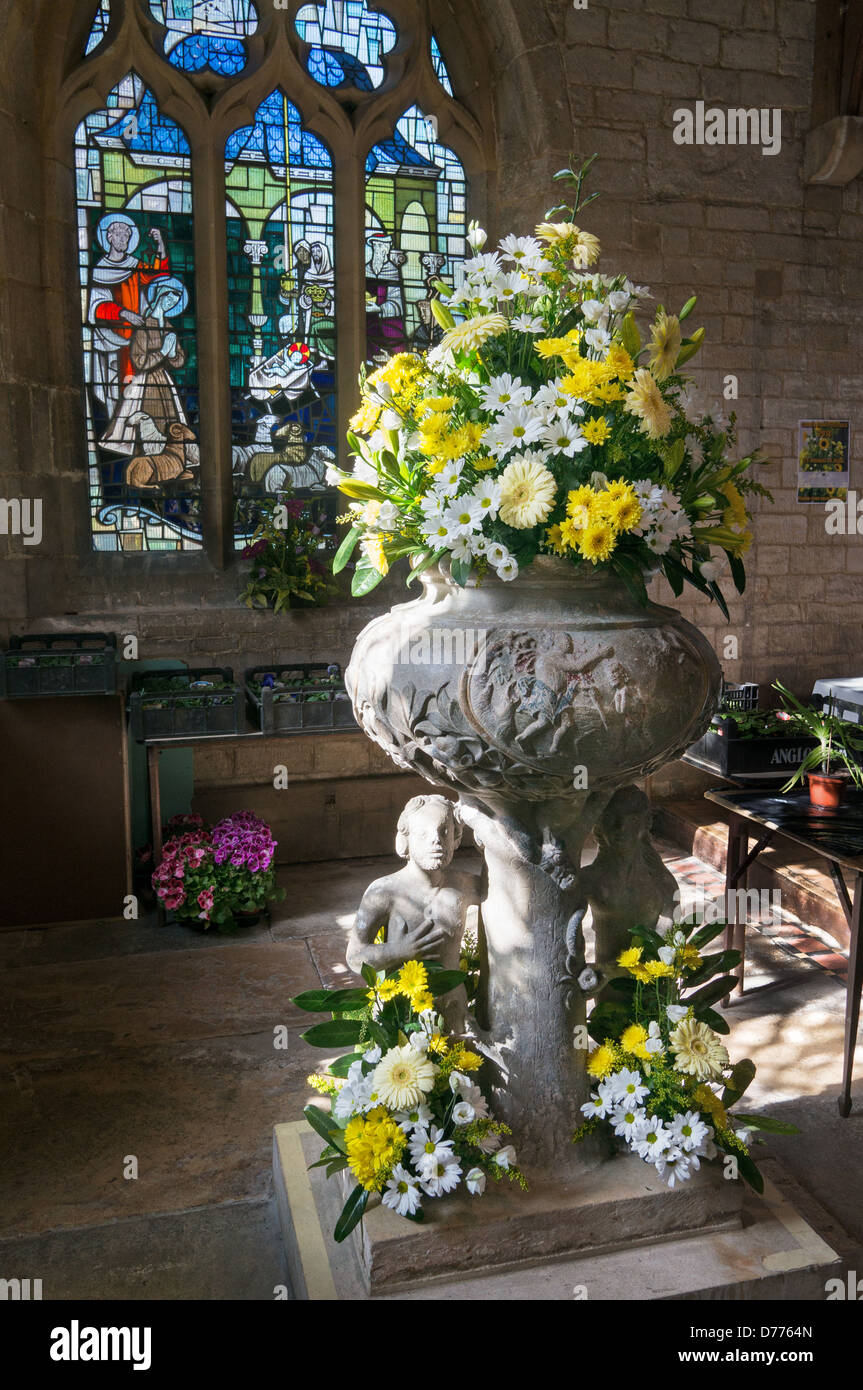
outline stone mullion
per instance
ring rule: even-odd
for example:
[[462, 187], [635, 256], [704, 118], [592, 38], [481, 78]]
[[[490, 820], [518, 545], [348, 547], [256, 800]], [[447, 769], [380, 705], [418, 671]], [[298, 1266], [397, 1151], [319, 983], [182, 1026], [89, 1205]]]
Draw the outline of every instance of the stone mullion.
[[214, 138], [209, 120], [193, 142], [193, 188], [196, 260], [196, 302], [197, 306], [200, 468], [203, 536], [205, 553], [216, 568], [225, 568], [233, 551], [234, 507], [231, 455], [231, 415], [229, 373], [224, 157]]
[[365, 211], [365, 153], [354, 138], [344, 135], [333, 147], [335, 221], [336, 357], [337, 408], [339, 421], [346, 421], [355, 409], [359, 396], [357, 378], [366, 354], [364, 298], [365, 270], [364, 243]]

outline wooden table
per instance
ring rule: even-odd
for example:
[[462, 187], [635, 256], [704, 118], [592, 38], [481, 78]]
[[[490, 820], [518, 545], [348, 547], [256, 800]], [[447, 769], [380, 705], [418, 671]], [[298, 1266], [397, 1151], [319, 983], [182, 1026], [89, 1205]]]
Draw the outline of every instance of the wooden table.
[[[807, 789], [797, 788], [785, 794], [764, 791], [708, 790], [703, 795], [730, 814], [726, 870], [726, 948], [740, 951], [741, 961], [734, 973], [739, 981], [732, 994], [739, 996], [744, 990], [746, 912], [740, 921], [738, 889], [744, 889], [749, 868], [776, 835], [782, 835], [826, 859], [849, 929], [849, 963], [846, 990], [843, 1089], [838, 1103], [841, 1116], [848, 1117], [852, 1108], [851, 1089], [863, 977], [863, 941], [861, 937], [861, 917], [863, 913], [863, 791], [847, 788], [843, 805], [836, 810], [811, 807]], [[851, 874], [853, 885], [850, 893], [845, 874]], [[749, 849], [749, 837], [755, 838], [754, 848]]]

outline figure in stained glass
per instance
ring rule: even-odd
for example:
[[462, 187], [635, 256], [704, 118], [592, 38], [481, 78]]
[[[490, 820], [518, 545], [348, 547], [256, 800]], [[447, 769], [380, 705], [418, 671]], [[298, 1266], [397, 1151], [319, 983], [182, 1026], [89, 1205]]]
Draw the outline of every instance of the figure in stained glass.
[[367, 351], [370, 362], [378, 363], [406, 349], [404, 301], [400, 272], [407, 259], [405, 252], [394, 248], [391, 235], [381, 231], [372, 233], [366, 241], [366, 295]]
[[75, 136], [86, 415], [94, 547], [103, 550], [175, 550], [200, 548], [199, 460], [197, 438], [197, 374], [195, 320], [192, 299], [194, 277], [190, 150], [182, 130], [159, 112], [153, 97], [136, 75], [130, 73], [110, 94], [105, 108], [84, 119]]
[[332, 161], [324, 142], [303, 126], [298, 109], [278, 90], [261, 102], [253, 125], [233, 133], [226, 145], [229, 316], [233, 426], [232, 447], [237, 514], [236, 544], [242, 546], [256, 523], [256, 499], [298, 492], [325, 493], [327, 467], [335, 461], [337, 444], [335, 381], [336, 337]]

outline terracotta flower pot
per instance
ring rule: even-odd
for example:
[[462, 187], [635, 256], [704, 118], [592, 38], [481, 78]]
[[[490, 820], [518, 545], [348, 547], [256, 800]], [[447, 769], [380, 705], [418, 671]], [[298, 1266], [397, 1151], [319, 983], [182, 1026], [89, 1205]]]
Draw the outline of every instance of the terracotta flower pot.
[[835, 809], [839, 807], [844, 797], [845, 781], [839, 776], [810, 773], [807, 776], [810, 801], [813, 806]]

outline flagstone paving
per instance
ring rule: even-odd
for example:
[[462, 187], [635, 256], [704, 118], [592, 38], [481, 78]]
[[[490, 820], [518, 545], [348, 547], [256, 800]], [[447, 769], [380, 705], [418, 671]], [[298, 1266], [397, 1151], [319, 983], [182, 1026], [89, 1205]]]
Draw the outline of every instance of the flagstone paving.
[[[270, 1183], [272, 1124], [297, 1117], [310, 1096], [305, 1077], [326, 1059], [299, 1037], [310, 1019], [289, 1002], [301, 990], [350, 982], [343, 951], [353, 912], [369, 880], [391, 870], [396, 860], [376, 859], [290, 867], [279, 875], [287, 893], [270, 922], [229, 938], [146, 921], [97, 923], [0, 933], [0, 965], [5, 980], [0, 1015], [0, 1213], [0, 1277], [43, 1277], [45, 1297], [269, 1299], [286, 1281]], [[728, 1010], [733, 1055], [751, 1055], [760, 1068], [751, 1092], [753, 1104], [800, 1125], [801, 1137], [771, 1140], [770, 1150], [858, 1241], [862, 1241], [863, 1057], [858, 1058], [857, 1111], [841, 1121], [834, 1105], [840, 1082], [846, 960], [822, 934], [784, 915], [782, 922], [748, 929], [747, 994]], [[719, 896], [724, 886], [721, 874], [670, 846], [659, 846], [683, 890]]]

